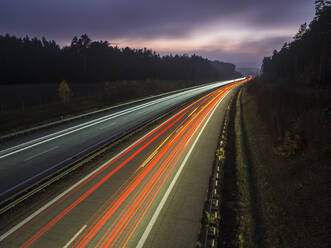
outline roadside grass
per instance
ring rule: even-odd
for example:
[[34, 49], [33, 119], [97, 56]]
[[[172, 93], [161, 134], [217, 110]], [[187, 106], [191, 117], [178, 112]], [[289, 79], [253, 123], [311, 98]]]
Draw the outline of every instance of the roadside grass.
[[264, 228], [260, 228], [261, 219], [258, 215], [258, 203], [255, 186], [255, 179], [254, 172], [250, 165], [250, 160], [245, 141], [246, 137], [243, 120], [241, 99], [242, 95], [242, 88], [237, 95], [231, 107], [230, 116], [230, 121], [228, 133], [228, 155], [224, 165], [223, 172], [222, 197], [223, 201], [221, 213], [222, 213], [220, 247], [225, 248], [236, 247], [240, 248], [245, 247], [259, 247], [261, 232]]
[[[238, 238], [243, 247], [328, 247], [331, 242], [330, 237], [330, 184], [331, 168], [330, 149], [331, 133], [329, 129], [330, 125], [330, 97], [328, 93], [320, 90], [305, 88], [288, 89], [288, 87], [265, 84], [260, 81], [256, 80], [244, 86], [241, 98], [243, 134], [236, 128], [236, 135], [244, 138], [240, 141], [248, 149], [245, 151], [253, 177], [249, 176], [250, 172], [242, 166], [242, 176], [237, 173], [238, 191], [244, 192], [240, 196], [244, 204], [248, 202], [252, 203], [241, 208], [238, 217], [242, 214], [248, 216], [240, 222], [248, 229], [237, 228], [243, 233]], [[247, 182], [255, 191], [245, 188], [245, 183], [241, 182], [239, 177], [248, 178]], [[245, 159], [236, 146], [237, 156]], [[256, 240], [255, 246], [251, 246], [250, 242]], [[282, 147], [281, 152], [277, 151], [277, 147]], [[236, 159], [240, 169], [240, 160]], [[240, 230], [247, 230], [246, 234]], [[299, 137], [296, 141], [295, 136]]]
[[329, 127], [331, 123], [331, 94], [330, 90], [317, 89], [299, 86], [289, 86], [285, 84], [271, 84], [265, 83], [261, 80], [255, 78], [255, 81], [249, 84], [247, 88], [247, 93], [254, 96], [258, 107], [257, 111], [267, 128], [271, 136], [274, 148], [274, 152], [279, 155], [285, 157], [290, 157], [305, 149], [312, 155], [323, 156], [331, 154], [331, 148], [330, 144], [331, 134]]
[[238, 229], [239, 223], [237, 208], [232, 208], [229, 203], [239, 202], [239, 193], [237, 181], [236, 162], [235, 164], [236, 158], [234, 128], [236, 109], [236, 105], [238, 94], [236, 94], [230, 106], [228, 131], [226, 135], [227, 135], [227, 154], [223, 168], [221, 172], [221, 214], [220, 237], [219, 248], [235, 248], [239, 247], [239, 233]]
[[255, 80], [242, 87], [236, 101], [232, 106], [228, 137], [228, 155], [224, 165], [223, 176], [222, 208], [220, 248], [241, 247], [273, 247], [277, 248], [298, 247], [326, 248], [331, 244], [330, 227], [331, 220], [330, 209], [330, 189], [331, 163], [330, 152], [331, 133], [329, 128], [331, 123], [330, 103], [330, 95], [327, 91], [305, 88], [291, 89], [283, 85], [276, 85], [266, 84], [259, 80]]
[[239, 202], [242, 203], [242, 207], [238, 208], [238, 220], [239, 230], [238, 239], [240, 248], [247, 247], [254, 247], [261, 246], [259, 236], [263, 235], [263, 228], [260, 227], [261, 223], [261, 219], [259, 216], [259, 202], [257, 198], [255, 181], [256, 182], [254, 169], [251, 165], [249, 153], [247, 147], [246, 138], [246, 131], [243, 120], [242, 97], [243, 89], [241, 89], [238, 96], [236, 104], [235, 125], [235, 138], [236, 160], [237, 185], [239, 196]]

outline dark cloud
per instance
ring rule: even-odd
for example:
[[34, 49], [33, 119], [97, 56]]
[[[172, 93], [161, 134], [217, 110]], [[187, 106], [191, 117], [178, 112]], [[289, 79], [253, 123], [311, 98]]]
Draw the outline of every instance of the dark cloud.
[[294, 20], [302, 19], [302, 6], [312, 5], [311, 0], [245, 0], [202, 0], [142, 0], [138, 1], [128, 0], [37, 0], [30, 1], [21, 0], [5, 0], [0, 3], [0, 32], [33, 33], [37, 35], [47, 34], [58, 37], [66, 38], [76, 33], [88, 32], [95, 36], [107, 36], [111, 38], [134, 37], [151, 37], [184, 35], [194, 28], [208, 22], [217, 20], [225, 22], [239, 22], [252, 23], [258, 26], [266, 26], [287, 25]]
[[0, 33], [9, 33], [21, 36], [27, 34], [34, 36], [44, 36], [61, 42], [68, 41], [75, 35], [86, 33], [96, 39], [144, 39], [188, 37], [194, 31], [200, 28], [208, 28], [208, 24], [233, 25], [243, 25], [247, 28], [260, 29], [284, 28], [291, 26], [296, 26], [307, 20], [307, 15], [311, 15], [313, 7], [312, 0], [188, 0], [29, 0], [1, 0], [0, 5]]

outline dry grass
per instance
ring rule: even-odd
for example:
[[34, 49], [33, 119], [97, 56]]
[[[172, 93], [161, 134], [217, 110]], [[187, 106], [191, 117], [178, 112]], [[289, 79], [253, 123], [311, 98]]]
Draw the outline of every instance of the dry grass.
[[258, 113], [268, 129], [271, 136], [274, 147], [274, 152], [279, 155], [286, 157], [292, 156], [304, 150], [309, 152], [312, 155], [327, 155], [331, 153], [331, 149], [330, 145], [331, 135], [329, 128], [331, 124], [331, 95], [329, 91], [309, 88], [297, 87], [289, 87], [284, 85], [267, 84], [255, 79], [247, 88], [247, 93], [255, 97], [258, 108]]
[[[245, 89], [242, 100], [244, 125], [247, 135], [247, 146], [249, 150], [251, 166], [255, 172], [256, 193], [259, 200], [260, 213], [264, 227], [263, 242], [263, 247], [315, 247], [320, 248], [330, 246], [330, 229], [329, 224], [331, 220], [330, 211], [330, 179], [331, 173], [330, 146], [331, 136], [329, 128], [330, 124], [330, 98], [327, 93], [305, 88], [290, 89], [284, 86], [270, 85], [255, 81]], [[280, 154], [274, 151], [281, 146], [287, 153], [296, 147], [291, 153]]]

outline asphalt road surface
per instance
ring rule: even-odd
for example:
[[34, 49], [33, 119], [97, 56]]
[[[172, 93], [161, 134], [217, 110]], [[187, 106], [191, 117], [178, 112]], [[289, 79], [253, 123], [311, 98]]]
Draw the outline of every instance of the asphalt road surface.
[[109, 114], [96, 117], [95, 116], [47, 130], [43, 130], [34, 134], [0, 143], [0, 202], [23, 189], [34, 184], [46, 176], [52, 174], [83, 155], [95, 149], [102, 144], [115, 137], [128, 132], [141, 123], [147, 122], [177, 106], [182, 104], [192, 98], [210, 90], [232, 82], [233, 81], [225, 81], [200, 87], [177, 93], [134, 105]]
[[84, 177], [50, 199], [30, 213], [22, 214], [11, 222], [2, 220], [0, 227], [0, 247], [158, 247], [192, 247], [197, 239], [200, 218], [216, 146], [225, 109], [232, 89], [242, 81], [218, 88], [200, 98], [165, 121], [154, 129], [150, 131]]

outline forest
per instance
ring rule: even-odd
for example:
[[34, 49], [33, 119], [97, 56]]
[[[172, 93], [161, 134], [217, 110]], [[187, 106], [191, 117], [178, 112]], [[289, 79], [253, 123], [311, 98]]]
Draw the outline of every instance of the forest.
[[239, 75], [235, 70], [235, 65], [216, 61], [211, 61], [205, 58], [195, 55], [190, 56], [186, 55], [173, 55], [161, 56], [152, 50], [146, 49], [119, 48], [118, 46], [113, 46], [107, 41], [93, 41], [85, 34], [73, 38], [69, 46], [60, 47], [55, 41], [50, 41], [43, 37], [42, 39], [25, 37], [20, 38], [8, 34], [4, 35], [0, 35], [0, 65], [1, 71], [0, 84], [21, 84], [53, 82], [58, 83], [62, 80], [67, 80], [71, 82], [99, 82], [125, 80], [187, 80], [200, 82], [205, 81], [211, 81], [232, 78]]
[[265, 57], [263, 61], [262, 70], [263, 80], [270, 82], [299, 83], [321, 88], [329, 88], [331, 84], [331, 2], [329, 1], [319, 0], [315, 2], [315, 17], [308, 26], [306, 22], [300, 26], [298, 33], [294, 36], [292, 41], [284, 44], [280, 51], [274, 50], [272, 57]]

